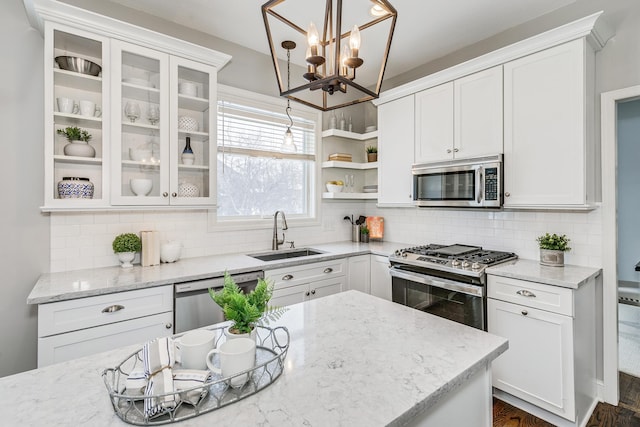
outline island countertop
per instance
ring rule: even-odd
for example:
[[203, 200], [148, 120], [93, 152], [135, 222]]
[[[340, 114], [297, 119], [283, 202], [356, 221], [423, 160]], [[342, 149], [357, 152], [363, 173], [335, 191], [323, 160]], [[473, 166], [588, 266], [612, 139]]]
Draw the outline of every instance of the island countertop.
[[[241, 401], [183, 423], [190, 426], [205, 426], [270, 425], [275, 426], [402, 425], [436, 405], [465, 384], [474, 374], [483, 370], [508, 347], [506, 339], [385, 300], [355, 291], [348, 291], [291, 306], [275, 324], [289, 328], [291, 340], [283, 374], [269, 387]], [[0, 379], [0, 405], [6, 425], [91, 426], [116, 426], [127, 425], [115, 415], [101, 377], [103, 368], [115, 366], [140, 346], [131, 346], [6, 377]]]

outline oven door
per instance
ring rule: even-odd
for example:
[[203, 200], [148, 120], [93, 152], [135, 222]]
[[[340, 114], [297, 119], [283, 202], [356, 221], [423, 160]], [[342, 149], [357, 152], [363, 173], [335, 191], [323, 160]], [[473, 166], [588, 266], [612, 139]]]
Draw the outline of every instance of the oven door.
[[392, 267], [390, 271], [392, 278], [392, 300], [397, 303], [403, 304], [419, 310], [482, 330], [486, 330], [486, 310], [484, 294], [484, 286], [464, 283], [419, 273], [401, 270], [397, 267]]

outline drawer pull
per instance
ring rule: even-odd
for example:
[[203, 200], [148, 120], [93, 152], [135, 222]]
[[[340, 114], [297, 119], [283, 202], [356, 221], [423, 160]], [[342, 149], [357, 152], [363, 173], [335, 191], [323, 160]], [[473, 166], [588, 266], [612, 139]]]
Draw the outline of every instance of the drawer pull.
[[292, 275], [288, 274], [284, 276], [283, 275], [282, 280], [289, 281], [287, 280], [291, 280], [295, 277]]
[[112, 305], [103, 309], [102, 312], [103, 313], [113, 313], [124, 309], [125, 307], [121, 305], [117, 304], [116, 305]]
[[536, 296], [535, 294], [527, 290], [520, 290], [516, 292], [519, 295], [526, 297], [535, 298]]
[[173, 323], [167, 323], [166, 325], [165, 323], [165, 328], [167, 329], [171, 329], [173, 325], [171, 324]]
[[528, 311], [524, 310], [521, 311], [522, 315], [526, 316], [527, 314], [528, 316]]
[[333, 272], [333, 269], [329, 267], [327, 268], [325, 268], [323, 272], [328, 274], [329, 273]]
[[316, 290], [315, 289], [311, 291], [311, 294], [314, 295], [316, 294]]

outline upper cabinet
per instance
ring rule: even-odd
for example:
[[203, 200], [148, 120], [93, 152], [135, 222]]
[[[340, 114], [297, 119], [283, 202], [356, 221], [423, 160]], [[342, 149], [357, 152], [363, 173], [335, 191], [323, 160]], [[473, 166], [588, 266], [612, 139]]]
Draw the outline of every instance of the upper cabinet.
[[504, 64], [505, 83], [504, 200], [505, 207], [549, 207], [584, 208], [595, 203], [595, 185], [594, 102], [594, 53], [584, 39], [579, 39]]
[[502, 77], [502, 67], [498, 66], [416, 93], [415, 105], [415, 162], [420, 163], [477, 157], [502, 153], [503, 102]]
[[[217, 72], [232, 58], [222, 53], [67, 5], [49, 0], [25, 0], [33, 25], [42, 31], [45, 41], [45, 106], [44, 110], [45, 136], [45, 178], [44, 211], [67, 210], [82, 210], [177, 206], [216, 207], [216, 138]], [[121, 40], [136, 40], [132, 44]]]

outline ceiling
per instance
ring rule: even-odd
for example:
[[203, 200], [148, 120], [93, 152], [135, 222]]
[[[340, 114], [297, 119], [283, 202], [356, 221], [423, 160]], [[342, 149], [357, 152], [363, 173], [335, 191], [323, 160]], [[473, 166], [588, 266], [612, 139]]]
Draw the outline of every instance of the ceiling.
[[[398, 19], [386, 71], [385, 78], [393, 77], [510, 28], [574, 2], [578, 0], [457, 0], [453, 1], [415, 0], [388, 0], [398, 11]], [[260, 7], [266, 0], [108, 0], [212, 35], [266, 54], [270, 53]], [[321, 2], [321, 0], [296, 0], [307, 2]]]

